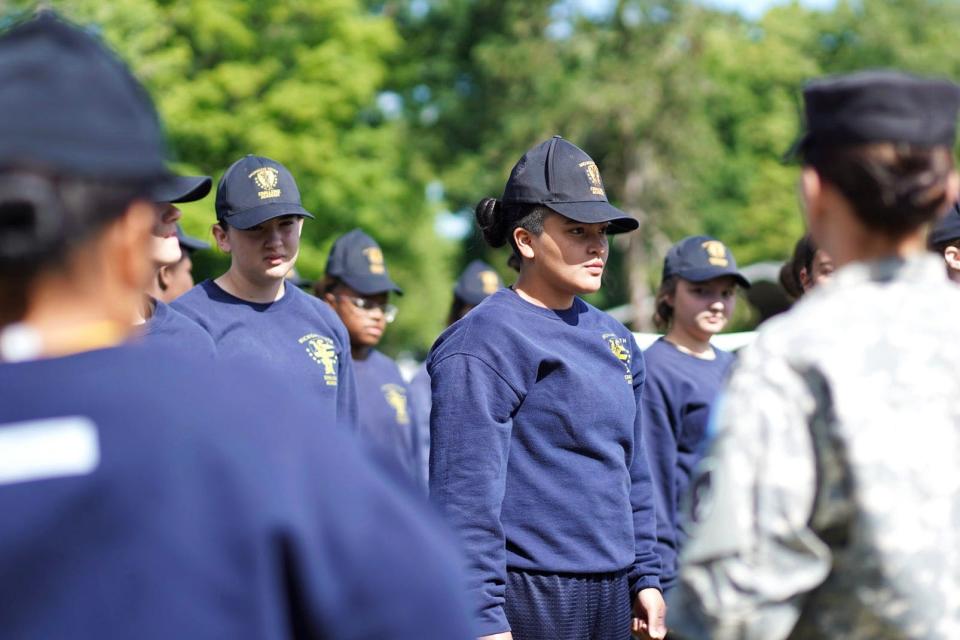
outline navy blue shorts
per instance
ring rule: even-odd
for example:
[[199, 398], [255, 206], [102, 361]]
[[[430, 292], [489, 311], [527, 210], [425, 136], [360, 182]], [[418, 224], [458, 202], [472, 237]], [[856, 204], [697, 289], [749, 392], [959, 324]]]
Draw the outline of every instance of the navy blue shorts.
[[505, 599], [505, 612], [515, 640], [630, 640], [632, 610], [627, 571], [606, 574], [562, 575], [508, 570]]

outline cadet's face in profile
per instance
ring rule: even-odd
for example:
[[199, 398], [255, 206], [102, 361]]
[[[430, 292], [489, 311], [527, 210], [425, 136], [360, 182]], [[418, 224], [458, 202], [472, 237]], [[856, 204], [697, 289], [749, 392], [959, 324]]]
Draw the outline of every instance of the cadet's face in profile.
[[179, 209], [170, 203], [157, 203], [156, 208], [156, 217], [152, 235], [151, 248], [151, 258], [156, 265], [163, 266], [175, 264], [181, 257], [181, 251], [176, 232], [176, 222], [182, 217]]
[[556, 213], [550, 213], [545, 218], [541, 235], [526, 234], [529, 238], [529, 257], [533, 257], [535, 272], [554, 290], [565, 294], [578, 295], [596, 292], [601, 286], [603, 273], [608, 252], [607, 223], [580, 223]]
[[723, 330], [734, 310], [735, 302], [736, 280], [731, 276], [726, 276], [698, 283], [680, 279], [677, 283], [677, 288], [672, 300], [668, 299], [674, 310], [673, 322], [675, 327], [700, 340], [707, 341], [714, 335]]
[[294, 267], [298, 254], [303, 218], [291, 215], [271, 219], [244, 231], [230, 226], [226, 234], [215, 230], [215, 236], [220, 249], [231, 254], [231, 269], [237, 269], [249, 282], [264, 283], [285, 278], [286, 274]]
[[162, 298], [164, 302], [171, 302], [194, 286], [194, 280], [192, 276], [192, 260], [188, 252], [184, 252], [181, 260], [173, 265], [163, 267], [161, 271], [161, 276], [164, 280], [166, 288], [163, 292]]

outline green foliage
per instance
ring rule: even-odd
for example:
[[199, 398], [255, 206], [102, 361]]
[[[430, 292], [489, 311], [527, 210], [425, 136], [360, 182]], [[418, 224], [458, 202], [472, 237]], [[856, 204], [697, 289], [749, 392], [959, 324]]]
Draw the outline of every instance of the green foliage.
[[[376, 99], [389, 73], [388, 58], [403, 44], [391, 19], [370, 13], [358, 0], [290, 0], [274, 3], [237, 0], [65, 0], [49, 3], [77, 22], [98, 28], [151, 90], [166, 127], [178, 170], [204, 173], [218, 178], [229, 164], [248, 153], [268, 156], [285, 164], [297, 179], [305, 206], [317, 219], [306, 223], [298, 269], [309, 278], [322, 275], [327, 251], [335, 236], [359, 225], [381, 242], [391, 270], [410, 294], [399, 301], [403, 313], [387, 335], [386, 349], [396, 351], [400, 345], [425, 349], [442, 327], [443, 319], [432, 312], [449, 291], [449, 261], [454, 247], [434, 236], [432, 215], [423, 198], [425, 173], [410, 156], [406, 123], [388, 118], [376, 107]], [[214, 219], [212, 196], [199, 203], [184, 206], [184, 226], [191, 234], [211, 240], [210, 226]], [[218, 276], [228, 260], [210, 255], [197, 258], [198, 276]]]

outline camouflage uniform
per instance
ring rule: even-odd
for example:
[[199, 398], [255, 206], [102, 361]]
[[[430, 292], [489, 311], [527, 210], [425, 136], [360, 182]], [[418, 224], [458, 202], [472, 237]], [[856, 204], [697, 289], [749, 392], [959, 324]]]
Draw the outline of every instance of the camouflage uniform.
[[847, 639], [960, 638], [960, 387], [958, 325], [960, 321], [960, 292], [945, 279], [941, 260], [930, 256], [846, 266], [831, 283], [808, 294], [791, 314], [771, 321], [742, 356], [717, 415], [718, 437], [701, 470], [693, 507], [694, 530], [681, 561], [681, 580], [668, 601], [671, 638], [842, 638]]

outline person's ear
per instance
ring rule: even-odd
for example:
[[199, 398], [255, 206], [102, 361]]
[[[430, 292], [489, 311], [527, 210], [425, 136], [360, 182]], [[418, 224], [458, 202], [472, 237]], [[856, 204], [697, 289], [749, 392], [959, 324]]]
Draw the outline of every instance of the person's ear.
[[212, 225], [212, 233], [219, 250], [225, 253], [230, 253], [231, 249], [228, 232], [218, 223]]
[[162, 266], [157, 273], [157, 280], [158, 286], [161, 291], [166, 291], [169, 287], [170, 282], [171, 278], [168, 266]]
[[523, 228], [518, 227], [513, 230], [512, 236], [515, 245], [522, 258], [531, 259], [535, 258], [535, 251], [532, 243], [534, 234]]
[[823, 186], [819, 175], [812, 167], [804, 167], [800, 177], [799, 188], [804, 212], [809, 226], [811, 227], [818, 223], [822, 212]]
[[106, 250], [111, 257], [111, 261], [115, 266], [117, 275], [124, 286], [141, 291], [146, 288], [155, 273], [155, 267], [151, 257], [150, 249], [156, 217], [154, 205], [148, 201], [138, 200], [130, 204], [124, 214], [111, 223], [103, 238], [107, 244]]
[[948, 267], [951, 271], [960, 272], [960, 248], [949, 246], [944, 249], [944, 259]]
[[332, 306], [335, 306], [336, 298], [333, 293], [329, 291], [323, 294], [322, 299]]
[[801, 288], [805, 291], [809, 290], [812, 286], [812, 279], [809, 274], [806, 267], [802, 267], [799, 272], [799, 277]]
[[960, 200], [960, 176], [956, 170], [952, 170], [948, 176], [946, 187], [946, 201], [951, 205], [959, 200]]

